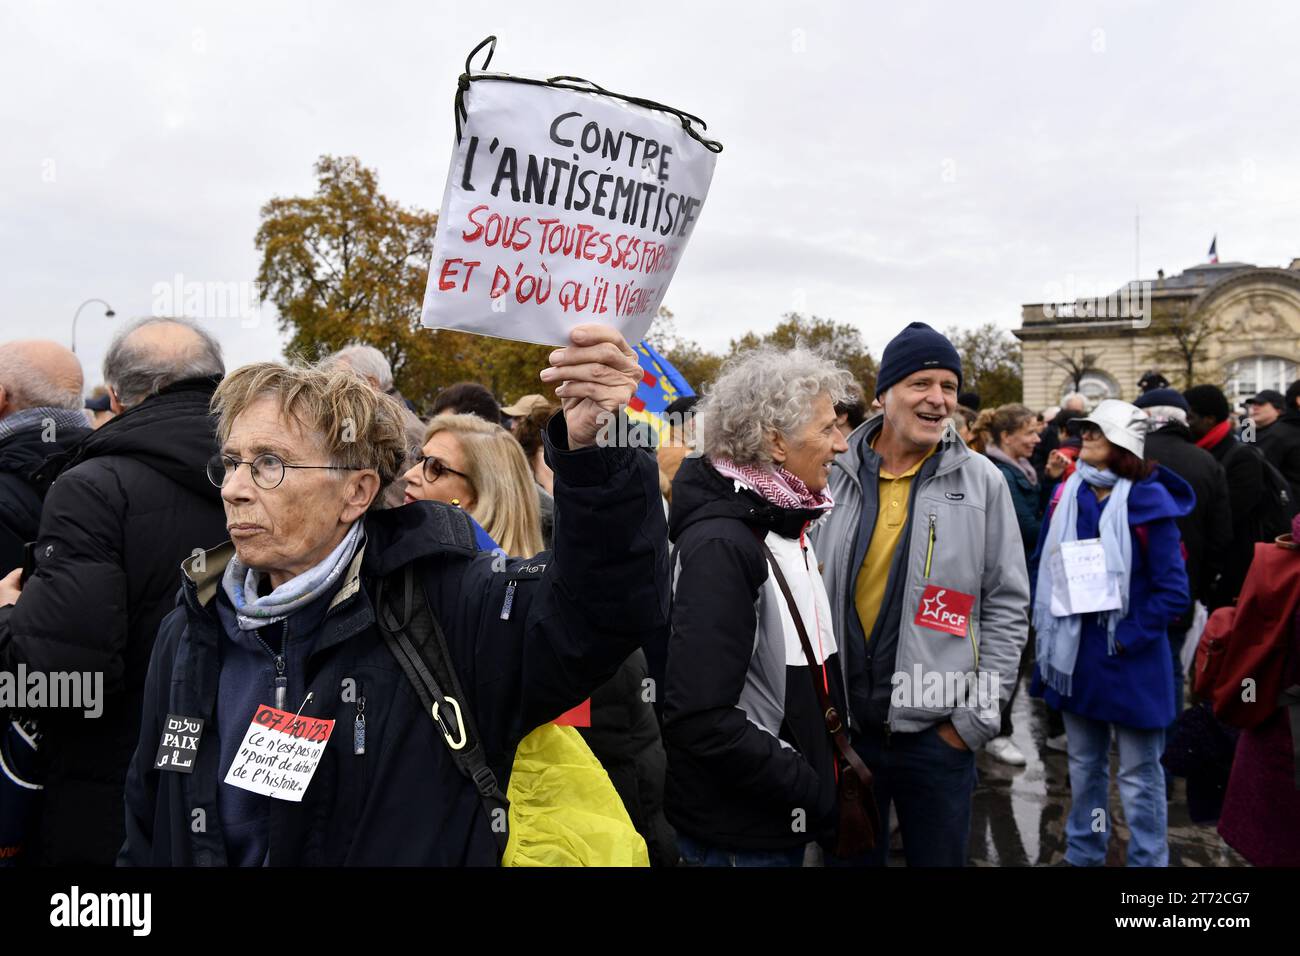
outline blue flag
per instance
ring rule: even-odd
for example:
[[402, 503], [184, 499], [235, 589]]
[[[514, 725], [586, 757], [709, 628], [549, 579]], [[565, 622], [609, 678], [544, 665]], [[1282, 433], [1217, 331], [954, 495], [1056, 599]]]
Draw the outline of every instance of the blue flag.
[[628, 407], [633, 411], [659, 415], [676, 399], [695, 395], [694, 391], [677, 370], [644, 339], [633, 347], [644, 373], [642, 381]]
[[648, 342], [644, 340], [633, 346], [644, 374], [642, 380], [627, 407], [626, 415], [630, 420], [645, 423], [657, 437], [665, 423], [661, 416], [672, 402], [681, 397], [694, 396], [694, 391], [674, 366], [655, 350]]

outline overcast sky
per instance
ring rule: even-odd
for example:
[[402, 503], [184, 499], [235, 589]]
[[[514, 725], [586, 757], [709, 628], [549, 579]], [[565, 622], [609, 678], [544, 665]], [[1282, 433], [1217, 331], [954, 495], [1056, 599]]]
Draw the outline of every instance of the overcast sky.
[[[665, 301], [684, 332], [713, 349], [794, 309], [858, 324], [876, 354], [905, 322], [1017, 327], [1021, 304], [1092, 289], [1103, 293], [1134, 277], [1136, 211], [1141, 212], [1141, 273], [1176, 272], [1202, 261], [1216, 232], [1221, 259], [1286, 266], [1300, 251], [1300, 127], [1295, 121], [1300, 78], [1300, 9], [1294, 4], [1179, 2], [719, 3], [434, 2], [90, 3], [6, 1], [0, 9], [0, 293], [0, 337], [67, 337], [77, 304], [92, 296], [109, 300], [118, 318], [87, 306], [78, 325], [78, 349], [92, 385], [115, 323], [154, 311], [160, 285], [175, 281], [252, 284], [259, 208], [270, 197], [311, 193], [313, 161], [322, 153], [354, 154], [379, 172], [381, 190], [402, 203], [438, 209], [452, 145], [451, 101], [468, 50], [490, 32], [500, 37], [493, 68], [523, 76], [575, 75], [700, 114], [724, 146], [701, 218]], [[256, 323], [233, 316], [212, 321], [232, 366], [279, 355], [281, 337], [270, 315]]]

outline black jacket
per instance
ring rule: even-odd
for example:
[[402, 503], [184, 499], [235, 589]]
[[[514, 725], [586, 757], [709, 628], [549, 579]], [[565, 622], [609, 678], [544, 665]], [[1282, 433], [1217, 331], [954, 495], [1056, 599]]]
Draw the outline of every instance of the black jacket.
[[[364, 546], [313, 634], [300, 636], [311, 644], [292, 706], [313, 694], [302, 714], [337, 721], [302, 802], [266, 799], [269, 865], [494, 865], [495, 839], [475, 786], [458, 772], [447, 745], [376, 627], [372, 596], [378, 580], [411, 563], [441, 625], [491, 766], [505, 791], [517, 744], [530, 730], [574, 707], [610, 676], [644, 638], [667, 625], [666, 537], [653, 458], [640, 449], [596, 448], [569, 451], [561, 415], [547, 427], [547, 455], [555, 474], [557, 520], [554, 552], [512, 561], [500, 572], [494, 555], [478, 551], [463, 512], [429, 501], [366, 514]], [[221, 764], [215, 709], [224, 634], [214, 602], [226, 600], [219, 578], [234, 549], [227, 543], [207, 554], [202, 572], [185, 567], [182, 601], [161, 627], [149, 674], [139, 743], [127, 779], [127, 839], [118, 863], [141, 865], [226, 865], [227, 856], [216, 794], [229, 768]], [[192, 774], [153, 769], [167, 714], [202, 718], [205, 722]], [[355, 753], [354, 732], [359, 699], [364, 699], [365, 753]]]
[[48, 489], [47, 483], [35, 481], [34, 476], [46, 459], [55, 454], [65, 453], [90, 433], [89, 427], [79, 429], [59, 428], [47, 443], [44, 428], [38, 425], [17, 432], [0, 442], [0, 575], [22, 564], [24, 543], [36, 540], [43, 500]]
[[1176, 519], [1187, 554], [1187, 566], [1191, 596], [1207, 605], [1211, 604], [1211, 590], [1223, 568], [1234, 535], [1226, 474], [1223, 468], [1211, 454], [1195, 445], [1187, 427], [1173, 423], [1145, 436], [1145, 459], [1161, 463], [1189, 483], [1197, 500], [1192, 512]]
[[1040, 440], [1031, 454], [1029, 459], [1038, 476], [1040, 487], [1052, 485], [1051, 479], [1046, 475], [1046, 465], [1052, 451], [1057, 450], [1060, 445], [1058, 432], [1052, 421], [1048, 421], [1046, 425], [1039, 433]]
[[180, 560], [225, 538], [225, 521], [219, 493], [206, 478], [205, 463], [215, 450], [214, 425], [207, 408], [216, 380], [197, 380], [174, 385], [109, 421], [66, 454], [47, 461], [41, 476], [58, 473], [45, 499], [37, 545], [37, 565], [17, 604], [0, 610], [0, 670], [13, 670], [21, 661], [29, 670], [103, 673], [103, 715], [87, 719], [80, 710], [37, 712], [44, 736], [41, 752], [47, 784], [32, 857], [38, 863], [112, 864], [123, 838], [123, 787], [127, 765], [137, 740], [143, 690], [153, 644], [164, 615], [176, 604]]
[[[821, 512], [778, 508], [719, 474], [704, 457], [685, 458], [674, 479], [669, 534], [674, 543], [672, 623], [664, 688], [663, 728], [668, 764], [665, 798], [669, 822], [680, 831], [713, 846], [742, 850], [791, 849], [830, 834], [835, 797], [834, 763], [829, 738], [806, 661], [754, 528], [782, 559], [783, 573], [798, 598], [821, 581], [811, 547], [797, 558], [806, 524]], [[822, 645], [828, 654], [817, 678], [829, 681], [831, 702], [844, 714], [839, 660], [831, 638]], [[812, 642], [831, 625], [828, 602], [822, 620], [809, 607], [800, 612]]]
[[1300, 500], [1300, 438], [1300, 411], [1288, 411], [1270, 426], [1258, 430], [1256, 436], [1259, 447], [1268, 459], [1285, 477], [1291, 489], [1292, 500]]
[[644, 652], [638, 648], [619, 668], [615, 676], [592, 693], [590, 726], [577, 728], [608, 774], [633, 823], [646, 842], [652, 866], [674, 866], [678, 858], [674, 832], [665, 815], [664, 802], [666, 758], [657, 717], [651, 702], [654, 696]]
[[1223, 570], [1217, 585], [1212, 588], [1210, 609], [1231, 605], [1238, 595], [1249, 569], [1260, 532], [1260, 510], [1263, 503], [1263, 459], [1258, 450], [1247, 446], [1231, 431], [1208, 451], [1223, 468], [1226, 476], [1232, 525], [1232, 535], [1223, 564]]

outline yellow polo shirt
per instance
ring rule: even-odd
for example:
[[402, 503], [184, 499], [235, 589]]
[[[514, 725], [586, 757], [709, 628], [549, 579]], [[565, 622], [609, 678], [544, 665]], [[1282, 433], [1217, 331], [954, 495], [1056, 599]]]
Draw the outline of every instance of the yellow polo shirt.
[[907, 521], [909, 495], [912, 479], [936, 449], [937, 444], [915, 465], [900, 475], [892, 475], [881, 468], [879, 472], [877, 517], [870, 542], [855, 582], [854, 602], [866, 639], [870, 639], [883, 599], [893, 558]]

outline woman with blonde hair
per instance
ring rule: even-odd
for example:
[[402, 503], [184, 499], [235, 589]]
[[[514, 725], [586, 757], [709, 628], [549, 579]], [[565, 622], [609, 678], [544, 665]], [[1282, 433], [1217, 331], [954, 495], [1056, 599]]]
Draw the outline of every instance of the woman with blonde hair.
[[468, 512], [508, 556], [529, 557], [543, 551], [538, 501], [531, 472], [519, 443], [505, 428], [469, 414], [442, 414], [430, 420], [421, 453], [406, 474], [405, 504], [418, 500], [434, 500], [452, 504]]

